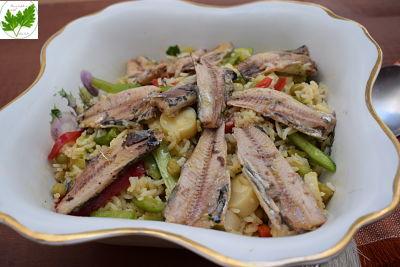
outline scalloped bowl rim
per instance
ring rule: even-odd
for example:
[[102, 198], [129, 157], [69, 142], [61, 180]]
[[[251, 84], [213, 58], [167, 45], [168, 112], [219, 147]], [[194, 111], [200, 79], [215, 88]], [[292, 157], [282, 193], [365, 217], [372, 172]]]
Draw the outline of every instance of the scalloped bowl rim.
[[[294, 264], [314, 262], [333, 257], [341, 251], [350, 241], [355, 232], [363, 225], [374, 221], [384, 216], [393, 211], [400, 202], [400, 169], [398, 165], [395, 177], [393, 183], [393, 197], [391, 203], [386, 207], [381, 210], [367, 214], [354, 221], [342, 239], [334, 246], [320, 253], [308, 256], [288, 258], [283, 260], [262, 262], [245, 262], [231, 258], [193, 241], [183, 236], [160, 230], [145, 228], [127, 228], [107, 229], [69, 234], [50, 234], [33, 231], [20, 223], [10, 215], [0, 212], [0, 222], [11, 227], [19, 233], [30, 239], [41, 243], [52, 244], [64, 244], [81, 242], [109, 237], [125, 235], [144, 235], [161, 238], [182, 246], [195, 252], [219, 264], [235, 266], [243, 266], [249, 264], [272, 266], [290, 265]], [[394, 145], [398, 156], [400, 155], [400, 146], [395, 136], [389, 129], [380, 119], [374, 109], [371, 102], [371, 94], [373, 85], [382, 62], [382, 53], [381, 49], [377, 43], [370, 35], [364, 26], [356, 22], [337, 15], [327, 8], [317, 4], [304, 2], [291, 1], [263, 0], [250, 3], [225, 7], [214, 6], [188, 2], [189, 4], [194, 5], [206, 6], [214, 8], [226, 8], [251, 5], [261, 2], [287, 2], [302, 5], [309, 5], [317, 7], [321, 9], [325, 12], [333, 19], [341, 20], [353, 23], [360, 27], [368, 39], [376, 47], [378, 55], [374, 66], [369, 76], [365, 91], [365, 99], [370, 114]], [[70, 22], [47, 40], [43, 46], [40, 59], [40, 70], [36, 78], [30, 86], [17, 97], [0, 109], [2, 111], [32, 88], [41, 78], [45, 70], [46, 62], [46, 48], [54, 38], [62, 33], [70, 24], [79, 22], [83, 18], [93, 16], [113, 6], [126, 4], [124, 2], [111, 5], [97, 12], [79, 18]]]

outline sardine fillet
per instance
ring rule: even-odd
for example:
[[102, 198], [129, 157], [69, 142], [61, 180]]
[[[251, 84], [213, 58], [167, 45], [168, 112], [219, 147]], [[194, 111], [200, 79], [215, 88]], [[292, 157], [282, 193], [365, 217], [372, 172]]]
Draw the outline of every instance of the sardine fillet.
[[201, 56], [202, 56], [207, 52], [203, 49], [198, 49], [189, 55], [181, 58], [178, 58], [174, 64], [170, 64], [170, 67], [168, 71], [169, 73], [174, 75], [174, 77], [179, 77], [180, 73], [182, 72], [186, 72], [186, 73], [190, 72], [194, 72], [194, 62], [198, 62]]
[[202, 55], [201, 59], [210, 63], [211, 64], [216, 65], [220, 63], [223, 59], [226, 56], [231, 52], [233, 51], [233, 46], [231, 43], [227, 42], [223, 43], [221, 43], [216, 47], [210, 51], [203, 55]]
[[198, 104], [199, 112], [198, 116], [202, 124], [206, 128], [217, 128], [221, 125], [222, 121], [222, 113], [225, 107], [225, 101], [226, 91], [229, 91], [225, 87], [227, 86], [226, 73], [223, 69], [212, 65], [206, 61], [202, 61], [202, 64], [196, 64], [195, 66], [197, 79], [198, 93]]
[[303, 46], [291, 51], [274, 51], [256, 54], [250, 57], [246, 60], [238, 65], [238, 69], [244, 77], [248, 78], [255, 77], [258, 73], [282, 72], [293, 75], [305, 75], [309, 76], [315, 74], [317, 70], [316, 66], [309, 56], [308, 48], [305, 46]]
[[127, 70], [126, 72], [128, 77], [128, 81], [133, 82], [138, 82], [141, 84], [146, 85], [151, 84], [151, 81], [160, 77], [165, 76], [167, 71], [167, 67], [168, 67], [166, 63], [160, 63], [158, 64], [152, 61], [145, 57], [141, 56], [131, 60], [127, 62]]
[[230, 196], [230, 179], [229, 174], [226, 168], [227, 146], [224, 136], [224, 124], [218, 129], [205, 129], [192, 155], [183, 167], [179, 181], [177, 185], [172, 192], [167, 204], [164, 214], [167, 222], [183, 224], [207, 228], [211, 227], [216, 223], [223, 222], [228, 203]]
[[319, 208], [315, 199], [300, 177], [283, 157], [273, 143], [265, 133], [253, 126], [244, 129], [238, 128], [234, 128], [234, 136], [237, 142], [237, 151], [239, 159], [243, 167], [243, 172], [251, 183], [262, 206], [270, 220], [272, 225], [278, 229], [285, 225], [298, 232], [302, 232], [306, 230], [311, 230], [323, 224], [326, 220], [323, 210]]
[[178, 86], [167, 91], [159, 94], [154, 94], [150, 96], [151, 104], [157, 107], [160, 111], [169, 115], [173, 115], [183, 108], [191, 105], [195, 103], [197, 99], [197, 86], [194, 84], [186, 84], [184, 85]]
[[110, 147], [103, 150], [99, 156], [90, 161], [82, 173], [77, 176], [73, 187], [56, 206], [56, 211], [60, 213], [67, 214], [101, 192], [104, 189], [116, 178], [118, 173], [128, 164], [137, 160], [153, 150], [160, 144], [161, 136], [149, 130], [135, 132], [131, 131], [124, 132], [117, 136]]
[[294, 128], [308, 135], [319, 138], [326, 138], [328, 134], [333, 131], [336, 123], [336, 119], [334, 114], [323, 113], [305, 105], [285, 93], [276, 90], [265, 88], [254, 88], [239, 92], [235, 92], [227, 104], [233, 106], [251, 109], [263, 115], [263, 116], [271, 118], [279, 122]]
[[115, 122], [121, 121], [142, 120], [152, 118], [156, 113], [156, 108], [152, 107], [149, 100], [146, 98], [152, 93], [157, 93], [161, 90], [155, 86], [144, 86], [123, 91], [119, 93], [107, 95], [104, 99], [102, 99], [86, 111], [84, 113], [81, 119], [80, 126], [84, 128], [88, 127], [93, 128], [98, 128], [106, 126]]

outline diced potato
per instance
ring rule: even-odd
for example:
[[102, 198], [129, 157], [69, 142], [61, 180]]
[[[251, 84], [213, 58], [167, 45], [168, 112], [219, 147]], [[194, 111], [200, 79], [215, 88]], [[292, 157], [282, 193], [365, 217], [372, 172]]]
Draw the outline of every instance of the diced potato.
[[228, 209], [225, 216], [224, 225], [225, 230], [229, 232], [239, 232], [241, 227], [242, 221], [239, 216], [234, 213], [230, 210]]
[[322, 208], [326, 207], [325, 206], [322, 200], [321, 193], [318, 186], [318, 176], [316, 172], [310, 172], [304, 175], [304, 181], [305, 183], [308, 187], [315, 198], [319, 207]]
[[189, 139], [195, 136], [197, 132], [197, 128], [196, 117], [197, 117], [196, 112], [193, 108], [189, 107], [179, 112], [175, 117], [167, 116], [164, 112], [160, 117], [160, 124], [165, 134], [175, 139], [176, 143], [184, 139]]
[[229, 208], [239, 210], [238, 214], [240, 217], [244, 217], [248, 216], [256, 210], [259, 205], [259, 201], [250, 184], [246, 177], [241, 174], [236, 176], [236, 177], [232, 179], [231, 190], [231, 198], [229, 204]]

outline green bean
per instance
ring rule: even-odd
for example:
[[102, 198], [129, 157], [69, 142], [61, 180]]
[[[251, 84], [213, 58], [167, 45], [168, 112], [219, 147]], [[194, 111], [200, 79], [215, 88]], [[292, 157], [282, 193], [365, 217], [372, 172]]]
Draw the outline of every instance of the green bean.
[[137, 218], [136, 213], [132, 210], [133, 211], [121, 210], [98, 210], [94, 212], [89, 216], [95, 217], [99, 217], [116, 218], [135, 219]]
[[85, 106], [90, 106], [91, 104], [91, 100], [92, 102], [93, 97], [86, 88], [82, 87], [83, 88], [79, 88], [79, 95], [81, 99]]
[[239, 60], [242, 61], [243, 61], [250, 57], [253, 53], [253, 49], [251, 48], [237, 48], [233, 50], [235, 51], [234, 52], [239, 55]]
[[66, 184], [61, 183], [58, 183], [54, 184], [51, 190], [52, 194], [56, 194], [58, 193], [62, 198], [66, 193], [67, 189], [65, 185]]
[[175, 178], [169, 173], [167, 168], [169, 160], [171, 159], [171, 156], [165, 143], [162, 143], [153, 153], [154, 158], [158, 166], [161, 176], [163, 179], [168, 192], [172, 192], [172, 191], [176, 184]]
[[115, 84], [96, 78], [93, 77], [92, 81], [91, 82], [92, 86], [100, 90], [104, 91], [108, 93], [117, 93], [122, 91], [140, 86], [140, 84], [136, 83], [126, 83], [128, 84], [118, 83]]
[[252, 55], [253, 51], [253, 49], [251, 48], [235, 48], [228, 56], [223, 59], [222, 64], [229, 64], [234, 65], [240, 63], [240, 62], [245, 60]]
[[133, 201], [136, 206], [141, 209], [145, 211], [152, 212], [159, 212], [163, 211], [164, 207], [165, 207], [165, 203], [161, 201], [161, 200], [145, 196], [142, 200], [134, 199]]
[[332, 197], [334, 193], [334, 191], [326, 185], [320, 182], [318, 183], [319, 191], [323, 193], [325, 193], [321, 196], [325, 205], [328, 204], [328, 203]]
[[94, 138], [95, 143], [99, 145], [104, 145], [109, 146], [111, 141], [119, 134], [119, 130], [115, 128], [111, 128], [109, 131], [102, 129], [97, 130], [97, 131]]
[[300, 133], [294, 133], [288, 136], [288, 137], [291, 142], [296, 146], [308, 154], [308, 156], [318, 164], [327, 170], [331, 172], [335, 172], [336, 170], [336, 166], [332, 159], [327, 155], [303, 137]]
[[71, 159], [70, 162], [70, 167], [74, 166], [74, 165], [80, 168], [80, 169], [84, 169], [86, 167], [86, 163], [85, 159], [81, 158], [77, 158], [75, 159]]
[[166, 85], [164, 86], [159, 86], [161, 92], [163, 92], [167, 91], [173, 87], [171, 86]]
[[239, 55], [233, 52], [221, 62], [223, 63], [221, 64], [228, 64], [235, 65], [238, 61], [239, 59]]
[[147, 175], [148, 175], [154, 179], [158, 180], [161, 179], [161, 175], [156, 162], [153, 156], [151, 155], [149, 155], [144, 159], [144, 163]]
[[68, 164], [69, 159], [64, 153], [60, 153], [55, 159], [56, 163], [61, 164]]

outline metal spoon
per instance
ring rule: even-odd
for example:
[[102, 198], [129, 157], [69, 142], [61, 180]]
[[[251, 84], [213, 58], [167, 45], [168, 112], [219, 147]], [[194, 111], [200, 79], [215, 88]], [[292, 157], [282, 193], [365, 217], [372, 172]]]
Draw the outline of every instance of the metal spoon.
[[391, 66], [387, 66], [382, 68], [379, 73], [373, 89], [372, 96], [372, 101], [375, 108], [377, 112], [380, 117], [388, 126], [393, 132], [396, 136], [400, 136], [400, 65], [393, 65]]

